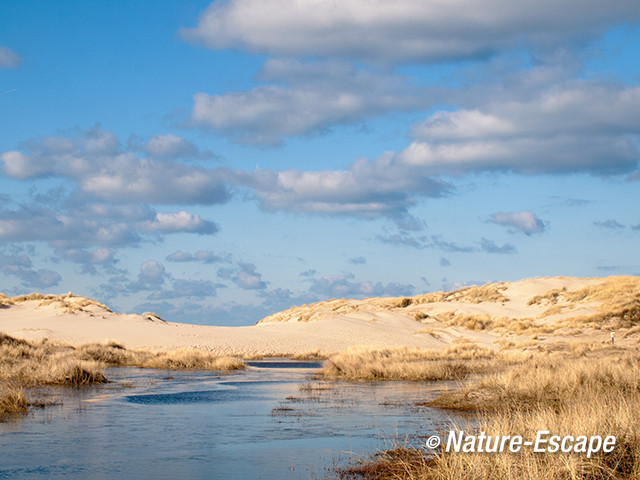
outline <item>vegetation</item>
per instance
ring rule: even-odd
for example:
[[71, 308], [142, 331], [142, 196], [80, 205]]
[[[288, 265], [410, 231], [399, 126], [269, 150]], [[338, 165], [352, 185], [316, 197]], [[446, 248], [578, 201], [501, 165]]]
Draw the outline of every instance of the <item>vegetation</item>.
[[42, 385], [55, 385], [80, 386], [108, 382], [102, 369], [114, 366], [133, 366], [145, 368], [168, 369], [203, 369], [225, 371], [236, 370], [245, 368], [244, 362], [240, 359], [232, 357], [218, 357], [210, 353], [187, 349], [158, 352], [130, 350], [114, 342], [96, 343], [84, 345], [77, 348], [47, 341], [29, 342], [0, 333], [0, 418], [5, 414], [25, 412], [27, 406], [25, 392], [21, 389]]
[[371, 460], [338, 471], [340, 478], [387, 479], [490, 479], [503, 480], [507, 478], [540, 479], [623, 479], [640, 477], [640, 427], [636, 416], [640, 406], [640, 359], [636, 350], [628, 352], [613, 347], [564, 345], [559, 351], [551, 349], [537, 354], [521, 355], [517, 362], [512, 355], [501, 372], [483, 374], [478, 380], [470, 381], [457, 391], [445, 393], [428, 404], [444, 408], [481, 412], [474, 433], [484, 432], [488, 435], [517, 435], [534, 440], [537, 431], [546, 430], [562, 437], [585, 435], [616, 436], [616, 446], [612, 453], [598, 453], [590, 457], [577, 453], [536, 453], [531, 449], [523, 449], [517, 453], [461, 453], [441, 451], [431, 455], [420, 449], [398, 447], [377, 455]]
[[418, 381], [453, 380], [465, 378], [469, 373], [486, 368], [489, 364], [488, 360], [493, 358], [495, 354], [492, 349], [478, 346], [470, 342], [459, 342], [451, 346], [440, 350], [435, 350], [401, 347], [379, 349], [368, 347], [353, 347], [332, 356], [326, 361], [320, 373], [327, 378], [341, 379], [351, 381], [374, 381], [387, 380]]
[[[63, 295], [45, 295], [38, 293], [34, 293], [8, 298], [4, 296], [6, 305], [12, 305], [24, 303], [30, 301], [39, 301], [38, 308], [54, 305], [59, 308], [63, 309], [64, 313], [74, 313], [86, 311], [84, 307], [95, 306], [105, 311], [112, 312], [107, 306], [94, 300], [83, 297], [76, 297], [70, 292]], [[2, 297], [0, 297], [0, 302], [2, 302]]]

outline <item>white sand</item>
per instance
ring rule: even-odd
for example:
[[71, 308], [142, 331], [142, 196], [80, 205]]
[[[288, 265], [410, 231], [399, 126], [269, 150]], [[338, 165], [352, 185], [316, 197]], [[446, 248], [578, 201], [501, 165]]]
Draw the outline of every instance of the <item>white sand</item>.
[[[435, 337], [427, 333], [416, 333], [434, 324], [434, 320], [418, 321], [413, 318], [418, 311], [434, 315], [444, 312], [453, 312], [471, 314], [487, 314], [492, 317], [537, 318], [548, 306], [526, 304], [534, 296], [563, 287], [570, 291], [596, 284], [603, 279], [547, 278], [535, 278], [507, 284], [502, 293], [509, 301], [473, 303], [463, 301], [432, 303], [396, 308], [397, 299], [367, 299], [360, 301], [327, 302], [293, 309], [271, 316], [254, 326], [237, 327], [204, 326], [167, 322], [151, 317], [112, 313], [95, 304], [84, 308], [84, 312], [66, 313], [59, 303], [40, 307], [40, 300], [32, 300], [0, 308], [0, 331], [19, 338], [36, 339], [46, 338], [75, 345], [112, 339], [130, 348], [165, 349], [188, 347], [205, 349], [216, 353], [248, 356], [287, 355], [315, 352], [326, 355], [357, 345], [439, 348], [460, 337], [465, 337], [482, 344], [491, 345], [500, 336], [490, 332], [476, 332], [456, 327], [448, 327]], [[298, 321], [304, 314], [315, 313], [316, 317], [310, 321]], [[587, 314], [596, 310], [591, 306], [585, 306], [579, 311]]]

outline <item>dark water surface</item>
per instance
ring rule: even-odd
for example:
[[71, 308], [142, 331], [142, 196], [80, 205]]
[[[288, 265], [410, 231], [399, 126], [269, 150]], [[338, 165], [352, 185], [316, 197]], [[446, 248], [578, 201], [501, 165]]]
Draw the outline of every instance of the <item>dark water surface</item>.
[[33, 410], [27, 417], [0, 424], [0, 478], [41, 479], [172, 479], [176, 478], [229, 479], [315, 479], [334, 478], [332, 468], [389, 446], [394, 437], [418, 446], [435, 430], [449, 423], [440, 411], [415, 404], [434, 397], [436, 390], [433, 384], [416, 382], [350, 383], [319, 380], [311, 376], [321, 365], [313, 362], [275, 361], [254, 361], [244, 373], [220, 376], [213, 373], [121, 368], [107, 369], [106, 374], [114, 383], [82, 389], [54, 389], [43, 392], [49, 401], [63, 401], [62, 405]]

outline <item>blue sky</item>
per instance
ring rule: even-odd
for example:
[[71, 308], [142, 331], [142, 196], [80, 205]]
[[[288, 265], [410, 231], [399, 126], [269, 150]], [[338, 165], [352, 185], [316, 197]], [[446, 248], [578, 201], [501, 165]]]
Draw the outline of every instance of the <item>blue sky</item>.
[[640, 2], [595, 0], [513, 1], [347, 0], [339, 1], [230, 0], [226, 1], [0, 2], [0, 291], [11, 295], [33, 291], [84, 294], [127, 312], [154, 311], [169, 320], [209, 324], [245, 325], [290, 306], [331, 298], [416, 294], [471, 284], [551, 275], [596, 276], [640, 273], [640, 60]]

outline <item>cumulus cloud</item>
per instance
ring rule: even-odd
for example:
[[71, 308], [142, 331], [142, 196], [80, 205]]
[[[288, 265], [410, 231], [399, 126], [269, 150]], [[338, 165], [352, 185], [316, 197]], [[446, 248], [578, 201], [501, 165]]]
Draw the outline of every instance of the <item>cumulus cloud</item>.
[[215, 223], [203, 219], [197, 214], [192, 214], [185, 211], [180, 211], [173, 213], [157, 213], [153, 221], [148, 221], [141, 224], [141, 228], [148, 231], [164, 233], [172, 233], [183, 232], [203, 234], [215, 234], [219, 229]]
[[404, 78], [387, 74], [375, 74], [340, 62], [318, 62], [304, 63], [294, 60], [267, 60], [259, 78], [275, 82], [242, 92], [233, 92], [220, 95], [210, 95], [202, 92], [195, 94], [191, 120], [194, 125], [212, 129], [242, 142], [253, 143], [278, 144], [284, 137], [322, 131], [336, 124], [350, 124], [391, 111], [423, 109], [434, 105], [435, 91], [413, 86]]
[[133, 226], [126, 222], [108, 218], [83, 217], [74, 215], [75, 210], [60, 212], [47, 208], [25, 205], [17, 209], [0, 211], [0, 241], [44, 241], [57, 248], [70, 248], [98, 246], [108, 247], [113, 246], [134, 245], [140, 243], [141, 237]]
[[245, 263], [241, 262], [237, 266], [228, 268], [222, 268], [218, 270], [218, 276], [224, 279], [228, 279], [232, 281], [240, 288], [246, 290], [261, 290], [266, 289], [267, 285], [262, 279], [262, 274], [258, 272], [256, 266], [251, 263]]
[[161, 263], [154, 260], [150, 260], [140, 265], [140, 272], [136, 281], [127, 285], [127, 289], [131, 292], [137, 292], [147, 290], [159, 290], [164, 283], [168, 276], [163, 265]]
[[313, 279], [309, 291], [323, 298], [358, 298], [376, 296], [398, 296], [411, 295], [415, 289], [413, 285], [391, 282], [385, 285], [380, 282], [374, 283], [367, 281], [361, 282], [355, 281], [353, 274], [343, 274], [341, 275], [330, 275]]
[[158, 235], [181, 233], [214, 234], [218, 229], [216, 224], [197, 215], [182, 211], [174, 213], [156, 213], [151, 207], [136, 205], [110, 205], [99, 203], [76, 205], [67, 198], [63, 206], [48, 207], [37, 203], [25, 204], [16, 209], [0, 210], [0, 243], [12, 241], [43, 241], [58, 249], [75, 250], [71, 258], [78, 260], [83, 259], [95, 264], [91, 259], [96, 257], [76, 249], [89, 249], [98, 247], [97, 253], [117, 248], [135, 246]]
[[604, 0], [527, 0], [519, 2], [516, 9], [509, 0], [493, 0], [481, 3], [469, 0], [451, 2], [412, 0], [390, 2], [383, 0], [343, 0], [339, 2], [268, 0], [232, 0], [227, 2], [214, 2], [201, 14], [196, 28], [184, 28], [180, 31], [185, 39], [215, 49], [240, 48], [254, 53], [280, 56], [345, 57], [358, 58], [378, 62], [415, 62], [488, 56], [492, 52], [518, 48], [523, 45], [548, 46], [571, 39], [584, 39], [603, 32], [610, 24], [632, 22], [640, 18], [640, 6], [635, 2], [620, 2], [613, 4]]
[[30, 140], [22, 144], [26, 152], [10, 151], [0, 153], [0, 160], [5, 175], [14, 179], [27, 180], [44, 177], [63, 177], [73, 182], [81, 193], [104, 200], [120, 202], [142, 202], [154, 204], [216, 204], [225, 202], [229, 199], [224, 170], [190, 166], [174, 161], [145, 158], [123, 148], [113, 133], [96, 126], [89, 130], [77, 132], [73, 137], [48, 137]]
[[262, 169], [251, 172], [234, 172], [234, 180], [253, 189], [256, 198], [264, 210], [271, 211], [280, 210], [327, 215], [343, 215], [370, 218], [386, 217], [394, 219], [399, 225], [415, 225], [407, 210], [418, 202], [415, 196], [430, 197], [440, 197], [450, 191], [450, 185], [443, 181], [429, 177], [419, 170], [392, 163], [392, 159], [383, 156], [375, 161], [359, 159], [344, 170], [304, 171], [291, 169], [278, 171]]
[[166, 257], [167, 261], [176, 262], [201, 262], [207, 264], [219, 262], [224, 259], [220, 256], [215, 254], [214, 252], [201, 250], [196, 252], [195, 254], [179, 250], [174, 252]]
[[17, 68], [21, 63], [21, 57], [6, 46], [0, 46], [0, 68], [9, 68], [13, 69]]
[[545, 223], [535, 215], [535, 213], [531, 211], [522, 211], [518, 212], [498, 212], [491, 215], [491, 222], [503, 226], [508, 227], [511, 231], [515, 231], [530, 235], [537, 233], [541, 233], [545, 231]]
[[31, 259], [26, 255], [10, 255], [0, 254], [0, 270], [3, 274], [18, 277], [22, 282], [23, 286], [28, 287], [45, 288], [57, 285], [62, 279], [60, 274], [49, 269], [34, 269]]
[[[504, 170], [528, 174], [582, 172], [606, 175], [633, 172], [638, 166], [640, 122], [636, 113], [640, 107], [640, 87], [600, 83], [593, 81], [566, 82], [533, 94], [530, 99], [505, 98], [505, 92], [473, 108], [437, 112], [413, 127], [410, 133], [415, 140], [398, 154], [398, 163], [426, 168], [432, 175], [445, 174], [460, 174], [475, 170]], [[512, 94], [518, 95], [517, 87]]]
[[111, 265], [115, 262], [113, 250], [108, 248], [97, 248], [93, 250], [69, 248], [71, 249], [59, 249], [60, 256], [70, 262], [81, 264], [83, 273], [97, 274], [96, 266], [106, 266]]
[[179, 136], [170, 133], [165, 135], [158, 135], [154, 136], [143, 145], [143, 150], [153, 157], [166, 159], [187, 158], [198, 156], [199, 150], [194, 144]]

